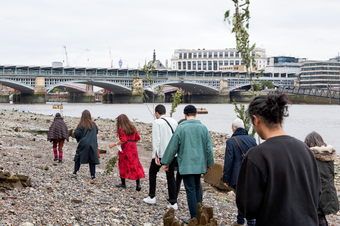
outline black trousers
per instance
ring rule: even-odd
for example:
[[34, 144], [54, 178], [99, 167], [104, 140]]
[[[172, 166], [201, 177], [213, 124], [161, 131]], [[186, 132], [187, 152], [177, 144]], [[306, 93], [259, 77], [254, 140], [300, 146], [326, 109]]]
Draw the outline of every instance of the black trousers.
[[[167, 172], [166, 173], [168, 187], [169, 201], [172, 205], [175, 203], [177, 203], [176, 188], [175, 175], [174, 177], [175, 166], [177, 161], [177, 157], [176, 156], [169, 166], [169, 168]], [[158, 173], [161, 166], [159, 166], [155, 163], [155, 159], [152, 159], [151, 164], [149, 170], [149, 194], [150, 198], [154, 198], [155, 197], [156, 189], [156, 181], [157, 173]]]
[[[89, 162], [89, 166], [91, 177], [95, 177], [95, 165], [90, 163]], [[79, 171], [81, 163], [80, 165], [80, 162], [75, 162], [75, 164], [74, 171], [77, 172]]]

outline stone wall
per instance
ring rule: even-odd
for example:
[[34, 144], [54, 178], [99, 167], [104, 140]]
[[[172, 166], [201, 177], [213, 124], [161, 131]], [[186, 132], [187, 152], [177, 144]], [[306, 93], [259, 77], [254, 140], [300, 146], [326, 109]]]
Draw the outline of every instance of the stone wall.
[[[310, 96], [304, 95], [292, 94], [288, 94], [288, 95], [290, 99], [293, 104], [329, 104], [330, 102], [329, 98], [323, 97]], [[339, 100], [337, 99], [331, 99], [331, 104], [334, 104], [339, 105]]]

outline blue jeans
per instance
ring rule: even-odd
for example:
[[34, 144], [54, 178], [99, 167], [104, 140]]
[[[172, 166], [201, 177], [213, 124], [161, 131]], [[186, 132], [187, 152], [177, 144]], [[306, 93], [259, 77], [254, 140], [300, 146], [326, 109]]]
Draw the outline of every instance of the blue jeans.
[[191, 217], [192, 218], [197, 218], [197, 204], [201, 202], [200, 187], [200, 179], [201, 175], [199, 174], [192, 174], [188, 175], [182, 175], [182, 176], [186, 191], [188, 205]]
[[[245, 219], [244, 217], [238, 209], [237, 222], [239, 224], [244, 225], [245, 223]], [[249, 220], [247, 220], [247, 225], [250, 226], [255, 226], [255, 220], [253, 219]], [[231, 186], [236, 192], [236, 184], [235, 186]]]

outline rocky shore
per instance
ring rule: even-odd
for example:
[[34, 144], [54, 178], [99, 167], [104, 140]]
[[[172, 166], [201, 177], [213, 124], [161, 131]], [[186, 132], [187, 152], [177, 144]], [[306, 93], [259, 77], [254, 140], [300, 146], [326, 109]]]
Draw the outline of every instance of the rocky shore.
[[[94, 184], [90, 184], [90, 175], [88, 166], [82, 165], [76, 180], [70, 177], [74, 166], [73, 159], [77, 145], [75, 138], [65, 143], [64, 150], [63, 163], [57, 163], [53, 161], [52, 144], [46, 140], [46, 133], [55, 116], [41, 115], [24, 112], [0, 110], [0, 170], [4, 173], [0, 174], [0, 180], [6, 174], [27, 176], [24, 182], [30, 180], [29, 186], [12, 188], [8, 187], [0, 189], [0, 225], [152, 225], [163, 225], [163, 215], [167, 210], [167, 196], [166, 179], [164, 171], [160, 171], [157, 182], [157, 205], [146, 205], [142, 199], [148, 196], [148, 170], [152, 152], [151, 124], [136, 122], [135, 124], [141, 137], [138, 147], [139, 156], [147, 178], [142, 179], [142, 190], [139, 192], [135, 190], [135, 182], [127, 180], [127, 189], [121, 189], [114, 187], [120, 180], [117, 166], [110, 175], [104, 176], [103, 172], [109, 159], [117, 155], [118, 149], [108, 149], [109, 143], [117, 141], [114, 120], [96, 118], [99, 131], [98, 136], [99, 148], [107, 150], [107, 154], [101, 154], [101, 163], [96, 169], [96, 180]], [[204, 189], [203, 205], [213, 207], [214, 216], [217, 220], [218, 225], [229, 225], [235, 221], [237, 213], [234, 193], [221, 191], [202, 181]], [[210, 132], [213, 142], [216, 162], [223, 163], [224, 157], [225, 142], [228, 138], [228, 134]], [[189, 213], [183, 184], [178, 200], [179, 210], [175, 211], [175, 216], [179, 219], [189, 219]], [[70, 130], [76, 128], [80, 118], [67, 117], [63, 118]], [[340, 225], [340, 215], [328, 216], [330, 225]], [[340, 193], [340, 183], [339, 176], [340, 168], [337, 160], [336, 165], [336, 186]]]

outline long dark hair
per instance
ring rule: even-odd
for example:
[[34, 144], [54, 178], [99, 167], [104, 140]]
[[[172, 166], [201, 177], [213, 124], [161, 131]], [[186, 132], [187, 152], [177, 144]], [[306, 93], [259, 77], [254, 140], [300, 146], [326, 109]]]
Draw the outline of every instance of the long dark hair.
[[254, 118], [253, 117], [254, 115], [260, 118], [265, 123], [267, 127], [272, 128], [277, 127], [277, 126], [282, 124], [283, 120], [283, 117], [288, 117], [289, 113], [288, 112], [288, 108], [287, 104], [290, 103], [287, 95], [283, 93], [284, 94], [273, 95], [275, 94], [269, 94], [266, 96], [261, 96], [255, 97], [253, 101], [250, 104], [248, 108], [248, 113], [251, 119], [252, 119], [252, 123], [254, 124]]
[[131, 135], [135, 133], [137, 131], [136, 128], [131, 122], [125, 114], [122, 114], [117, 117], [116, 129], [117, 131], [117, 135], [119, 138], [119, 129], [120, 127], [125, 134], [126, 135]]
[[316, 147], [327, 146], [327, 145], [324, 141], [321, 135], [318, 133], [314, 131], [310, 133], [306, 136], [306, 137], [304, 141], [304, 142], [309, 148], [314, 147]]
[[96, 125], [94, 121], [93, 121], [91, 117], [91, 113], [87, 110], [84, 110], [82, 113], [82, 115], [79, 123], [76, 129], [85, 129], [85, 128], [89, 130], [92, 130], [94, 125]]

